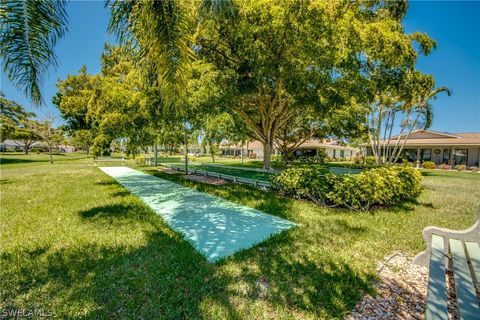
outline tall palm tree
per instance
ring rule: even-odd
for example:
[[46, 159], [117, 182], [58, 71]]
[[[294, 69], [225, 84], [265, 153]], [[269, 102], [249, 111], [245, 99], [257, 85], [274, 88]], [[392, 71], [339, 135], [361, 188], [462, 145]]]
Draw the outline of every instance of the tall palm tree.
[[57, 65], [57, 59], [54, 52], [54, 48], [59, 38], [63, 36], [67, 30], [68, 17], [66, 11], [66, 1], [36, 0], [0, 0], [0, 13], [1, 21], [0, 40], [0, 57], [2, 58], [4, 71], [11, 82], [37, 105], [41, 105], [43, 100], [40, 88], [43, 75], [51, 65]]
[[394, 160], [390, 163], [395, 163], [400, 156], [404, 148], [405, 144], [413, 130], [418, 129], [427, 129], [431, 126], [433, 119], [433, 113], [431, 101], [437, 98], [437, 95], [445, 91], [449, 97], [452, 93], [448, 87], [443, 86], [419, 94], [414, 96], [412, 100], [405, 103], [404, 111], [410, 115], [404, 125], [406, 129], [409, 128], [408, 132], [405, 135], [400, 144], [400, 147], [397, 151], [398, 143], [392, 154]]

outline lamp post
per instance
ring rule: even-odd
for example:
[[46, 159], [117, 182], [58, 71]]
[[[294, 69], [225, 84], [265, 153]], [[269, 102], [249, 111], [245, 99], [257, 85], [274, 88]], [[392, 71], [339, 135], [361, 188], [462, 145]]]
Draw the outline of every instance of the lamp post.
[[185, 122], [184, 133], [184, 145], [185, 163], [185, 174], [188, 175], [188, 132], [191, 128], [191, 124], [190, 124], [187, 119]]
[[154, 166], [157, 166], [158, 164], [157, 154], [158, 152], [157, 142], [155, 140], [153, 148], [154, 154]]

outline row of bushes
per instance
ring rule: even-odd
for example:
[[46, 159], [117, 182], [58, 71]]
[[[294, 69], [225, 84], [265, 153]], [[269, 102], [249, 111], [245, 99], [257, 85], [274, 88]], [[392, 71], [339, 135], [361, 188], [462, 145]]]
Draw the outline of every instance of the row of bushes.
[[[475, 172], [478, 171], [478, 167], [476, 166], [472, 166], [468, 168], [466, 167], [468, 166], [464, 165], [460, 164], [462, 165], [457, 165], [453, 167], [456, 170], [460, 171], [464, 171], [468, 169]], [[436, 164], [434, 162], [430, 161], [425, 161], [423, 164], [423, 168], [426, 169], [434, 169], [436, 168]], [[448, 170], [452, 169], [452, 166], [448, 164], [440, 164], [438, 167], [439, 169]]]
[[324, 163], [326, 159], [326, 157], [324, 157], [321, 155], [315, 155], [317, 156], [301, 157], [295, 158], [293, 161], [293, 163]]
[[286, 170], [271, 179], [273, 189], [282, 195], [291, 196], [297, 198], [307, 198], [321, 205], [345, 207], [356, 210], [366, 210], [373, 206], [388, 206], [396, 204], [402, 201], [414, 199], [421, 193], [421, 173], [410, 166], [391, 166], [374, 168], [357, 174], [350, 174], [340, 175], [330, 174], [323, 168], [294, 168]]

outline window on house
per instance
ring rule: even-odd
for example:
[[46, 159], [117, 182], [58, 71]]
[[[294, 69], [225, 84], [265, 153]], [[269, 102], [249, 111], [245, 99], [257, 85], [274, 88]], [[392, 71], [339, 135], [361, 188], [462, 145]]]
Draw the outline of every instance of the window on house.
[[450, 154], [451, 150], [449, 149], [443, 149], [443, 162], [444, 164], [448, 164], [450, 160]]
[[431, 161], [431, 149], [421, 149], [421, 157], [422, 161]]
[[417, 150], [415, 149], [404, 149], [403, 154], [403, 159], [405, 159], [409, 161], [410, 162], [415, 162], [416, 160]]
[[453, 154], [454, 161], [455, 165], [462, 165], [460, 164], [466, 165], [466, 162], [468, 153], [467, 149], [456, 149]]

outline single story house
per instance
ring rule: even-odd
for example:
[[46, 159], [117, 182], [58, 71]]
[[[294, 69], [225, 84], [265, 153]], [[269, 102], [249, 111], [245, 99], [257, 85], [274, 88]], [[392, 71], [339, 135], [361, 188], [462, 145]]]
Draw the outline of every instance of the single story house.
[[[480, 162], [480, 132], [470, 133], [452, 133], [440, 132], [429, 130], [416, 130], [411, 133], [406, 142], [403, 151], [399, 158], [400, 160], [405, 159], [412, 162], [421, 163], [425, 161], [433, 161], [436, 165], [445, 164], [454, 165], [478, 166]], [[362, 147], [365, 148], [367, 157], [373, 155], [372, 150], [369, 144], [363, 144]], [[397, 135], [390, 140], [390, 145], [394, 146], [398, 137]]]
[[[0, 150], [1, 152], [10, 151], [16, 151], [20, 152], [20, 151], [24, 152], [24, 144], [22, 140], [15, 140], [7, 139], [0, 143]], [[39, 141], [35, 141], [30, 145], [29, 150], [29, 151], [35, 148], [35, 149], [39, 149], [43, 151], [48, 151], [48, 147], [46, 143]], [[56, 147], [58, 147], [58, 151], [68, 153], [75, 152], [75, 148], [71, 146], [65, 145], [60, 145]]]
[[[359, 151], [359, 149], [347, 146], [340, 145], [337, 141], [328, 139], [323, 140], [319, 139], [311, 139], [302, 144], [294, 153], [294, 157], [311, 157], [316, 156], [319, 150], [324, 150], [330, 158], [344, 158], [356, 156]], [[244, 156], [251, 158], [263, 159], [263, 144], [259, 141], [255, 140], [255, 141], [246, 142], [243, 147], [239, 144], [225, 142], [221, 144], [220, 149], [223, 156], [228, 156], [239, 157], [242, 151]], [[274, 155], [280, 155], [281, 151], [274, 147], [272, 153]]]
[[330, 158], [346, 158], [355, 157], [360, 151], [359, 149], [348, 146], [344, 146], [339, 144], [337, 140], [325, 139], [322, 140], [318, 139], [313, 139], [307, 141], [303, 144], [295, 151], [294, 155], [298, 157], [305, 156], [316, 156], [319, 150], [324, 150]]

